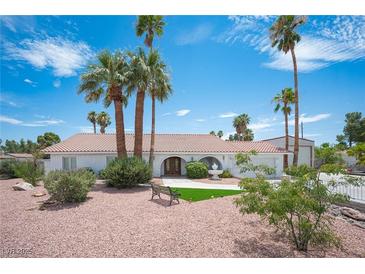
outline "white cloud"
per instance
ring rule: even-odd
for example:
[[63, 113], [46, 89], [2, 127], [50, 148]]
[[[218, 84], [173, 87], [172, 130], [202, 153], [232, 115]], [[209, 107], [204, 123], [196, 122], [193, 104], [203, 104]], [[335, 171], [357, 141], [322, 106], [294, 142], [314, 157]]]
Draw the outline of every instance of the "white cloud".
[[23, 122], [14, 118], [13, 118], [6, 116], [0, 115], [0, 122], [7, 123], [11, 124], [16, 125], [22, 124]]
[[196, 122], [205, 122], [207, 120], [203, 119], [195, 119]]
[[261, 131], [269, 131], [269, 129], [279, 124], [276, 117], [271, 117], [273, 118], [261, 118], [257, 120], [259, 121], [249, 124], [248, 127], [254, 131], [254, 133]]
[[26, 61], [37, 69], [51, 68], [55, 76], [62, 77], [60, 76], [66, 77], [75, 75], [77, 70], [81, 69], [93, 55], [89, 45], [83, 42], [75, 42], [58, 37], [54, 37], [41, 40], [26, 39], [17, 44], [18, 45], [8, 42], [4, 42], [4, 49], [9, 59]]
[[[305, 114], [300, 115], [299, 119], [299, 123], [303, 122], [304, 123], [310, 123], [317, 122], [328, 118], [332, 115], [329, 113], [322, 113], [324, 114], [319, 114], [311, 116], [308, 116]], [[294, 119], [290, 119], [292, 120], [289, 120], [289, 125], [294, 125], [295, 122]]]
[[224, 135], [222, 137], [223, 140], [228, 140], [230, 135], [233, 135], [237, 132], [233, 131], [231, 132], [224, 133]]
[[30, 123], [22, 123], [21, 126], [32, 127], [43, 127], [47, 125], [44, 124]]
[[177, 111], [174, 113], [178, 116], [184, 116], [191, 112], [191, 110], [187, 109], [182, 109]]
[[93, 133], [94, 131], [93, 126], [81, 126], [77, 128], [81, 131], [79, 132], [86, 133]]
[[35, 87], [37, 83], [27, 78], [23, 80], [25, 81], [24, 82], [34, 87]]
[[42, 120], [36, 121], [33, 123], [44, 125], [54, 125], [66, 123], [62, 120], [58, 119], [49, 119], [47, 120]]
[[0, 94], [0, 102], [5, 104], [8, 105], [12, 106], [13, 107], [18, 107], [18, 104], [13, 101], [9, 100], [5, 98], [4, 97], [4, 96]]
[[175, 42], [179, 45], [184, 45], [195, 44], [201, 42], [205, 40], [212, 34], [213, 28], [210, 24], [205, 23], [197, 26], [194, 29], [180, 33], [177, 37]]
[[13, 32], [17, 32], [16, 29], [15, 24], [12, 18], [13, 18], [15, 17], [5, 16], [0, 16], [0, 20], [4, 25], [6, 27]]
[[233, 112], [225, 112], [227, 113], [223, 113], [219, 115], [219, 118], [231, 118], [237, 116], [238, 116], [238, 114]]
[[[309, 72], [327, 67], [337, 62], [352, 61], [365, 58], [365, 16], [326, 16], [318, 20], [310, 18], [304, 27], [299, 30], [302, 39], [296, 48], [296, 54], [298, 65], [298, 70], [302, 72]], [[233, 26], [227, 31], [215, 39], [220, 42], [229, 43], [241, 42], [252, 47], [260, 53], [268, 54], [270, 61], [263, 64], [269, 68], [279, 70], [292, 70], [293, 67], [290, 53], [284, 54], [271, 47], [268, 30], [274, 21], [276, 17], [272, 16], [232, 16], [228, 18], [233, 22]]]
[[53, 85], [55, 88], [59, 88], [61, 85], [61, 81], [59, 79], [55, 79], [57, 80], [53, 81]]
[[161, 116], [168, 116], [172, 114], [171, 112], [166, 112], [168, 113], [165, 113]]

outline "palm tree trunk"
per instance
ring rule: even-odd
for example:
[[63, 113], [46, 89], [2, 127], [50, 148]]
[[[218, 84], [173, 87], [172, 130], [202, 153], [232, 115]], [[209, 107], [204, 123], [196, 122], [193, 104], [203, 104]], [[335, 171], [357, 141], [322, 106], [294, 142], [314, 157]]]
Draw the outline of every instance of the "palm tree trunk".
[[151, 130], [151, 134], [150, 139], [151, 137], [150, 144], [150, 148], [149, 163], [151, 168], [153, 168], [153, 156], [154, 152], [155, 136], [155, 96], [152, 92], [152, 117]]
[[117, 152], [118, 158], [128, 157], [127, 156], [127, 155], [125, 139], [124, 118], [122, 101], [118, 100], [114, 100], [115, 113], [116, 129], [116, 134]]
[[93, 124], [94, 134], [96, 134], [96, 123], [94, 122]]
[[[285, 150], [288, 151], [289, 147], [289, 140], [288, 123], [288, 113], [286, 112], [284, 113], [285, 117]], [[285, 154], [284, 157], [284, 169], [288, 168], [288, 154]], [[284, 107], [285, 109], [287, 108], [285, 103]]]
[[100, 128], [100, 132], [101, 134], [105, 134], [105, 127], [101, 126]]
[[142, 158], [143, 135], [143, 126], [144, 106], [144, 102], [145, 92], [142, 90], [138, 90], [137, 95], [136, 101], [135, 116], [135, 130], [134, 151], [134, 156], [141, 158]]
[[294, 97], [295, 105], [295, 124], [294, 145], [294, 150], [293, 165], [296, 166], [298, 165], [299, 144], [299, 102], [298, 81], [298, 77], [296, 56], [295, 55], [294, 48], [291, 48], [291, 52], [294, 70], [294, 91], [295, 99]]

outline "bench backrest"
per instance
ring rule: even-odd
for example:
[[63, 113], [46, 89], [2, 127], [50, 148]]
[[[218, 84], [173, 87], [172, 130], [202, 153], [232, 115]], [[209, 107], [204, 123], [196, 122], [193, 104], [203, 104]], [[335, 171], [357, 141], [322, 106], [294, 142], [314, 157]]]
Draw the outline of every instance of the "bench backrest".
[[170, 187], [163, 186], [152, 184], [151, 185], [152, 187], [155, 192], [159, 193], [168, 194], [166, 195], [171, 195], [172, 192]]

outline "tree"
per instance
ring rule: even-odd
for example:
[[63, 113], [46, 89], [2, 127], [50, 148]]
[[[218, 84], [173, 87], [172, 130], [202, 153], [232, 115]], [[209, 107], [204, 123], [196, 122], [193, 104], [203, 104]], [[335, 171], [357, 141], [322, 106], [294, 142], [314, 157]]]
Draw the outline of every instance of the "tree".
[[217, 136], [220, 138], [222, 138], [224, 134], [222, 130], [220, 130], [217, 132]]
[[243, 141], [253, 141], [254, 139], [254, 134], [252, 130], [252, 129], [247, 128], [245, 131], [245, 134], [243, 136]]
[[100, 132], [101, 134], [105, 134], [105, 128], [109, 126], [111, 123], [111, 119], [108, 113], [107, 113], [103, 111], [98, 114], [96, 119], [97, 123], [100, 127]]
[[96, 134], [96, 123], [97, 113], [94, 111], [92, 111], [88, 113], [87, 120], [91, 122], [93, 125], [94, 134]]
[[346, 150], [347, 148], [346, 138], [344, 134], [343, 136], [342, 134], [340, 135], [336, 135], [336, 140], [338, 143], [336, 144], [336, 148], [341, 151]]
[[233, 126], [236, 130], [236, 132], [238, 136], [240, 141], [241, 141], [245, 138], [244, 137], [246, 134], [247, 127], [250, 122], [250, 118], [247, 113], [246, 115], [245, 113], [234, 118], [233, 122]]
[[136, 35], [139, 37], [145, 34], [145, 38], [144, 42], [147, 47], [152, 48], [153, 42], [155, 35], [159, 36], [159, 37], [163, 35], [163, 27], [165, 26], [165, 22], [163, 20], [163, 16], [155, 15], [145, 15], [141, 16], [138, 16], [138, 18], [136, 26]]
[[[276, 104], [275, 109], [274, 107], [274, 112], [282, 111], [284, 115], [285, 125], [285, 148], [287, 152], [289, 149], [289, 140], [288, 119], [289, 114], [290, 116], [291, 110], [291, 106], [295, 101], [295, 96], [293, 91], [292, 88], [285, 88], [273, 98], [272, 102]], [[288, 168], [288, 156], [286, 153], [284, 156], [284, 168]]]
[[338, 152], [336, 148], [337, 147], [332, 146], [328, 143], [323, 143], [320, 147], [316, 147], [315, 149], [315, 153], [316, 165], [320, 166], [326, 164], [342, 164], [343, 160], [341, 156]]
[[351, 146], [352, 148], [353, 143], [361, 142], [365, 142], [365, 116], [363, 119], [362, 117], [362, 113], [360, 112], [350, 112], [352, 113], [347, 113], [345, 116], [345, 126], [343, 130], [345, 136], [348, 142], [350, 148]]
[[47, 132], [37, 137], [37, 142], [39, 146], [40, 149], [46, 148], [47, 147], [58, 143], [61, 141], [60, 137], [56, 134], [52, 132]]
[[350, 156], [354, 156], [357, 160], [357, 164], [365, 166], [365, 143], [357, 143], [357, 144], [348, 150], [347, 153]]
[[210, 133], [208, 134], [215, 136], [216, 136], [216, 135], [215, 131], [210, 131]]
[[279, 17], [270, 29], [270, 38], [272, 43], [272, 47], [277, 47], [279, 51], [283, 51], [286, 55], [290, 51], [293, 63], [294, 79], [295, 108], [295, 125], [294, 144], [294, 148], [293, 165], [297, 165], [298, 161], [299, 147], [299, 100], [298, 81], [298, 77], [297, 62], [295, 52], [295, 46], [301, 39], [300, 35], [296, 31], [299, 26], [303, 25], [307, 21], [305, 16], [291, 16], [279, 16]]
[[155, 62], [159, 59], [157, 51], [152, 50], [147, 56], [142, 48], [138, 48], [136, 53], [130, 53], [131, 63], [131, 80], [128, 88], [128, 92], [129, 96], [134, 90], [136, 93], [135, 122], [134, 154], [137, 158], [142, 158], [143, 132], [144, 103], [146, 91], [149, 89], [152, 83], [152, 68]]
[[24, 141], [26, 140], [22, 139], [18, 142], [14, 140], [5, 140], [4, 146], [3, 144], [0, 149], [6, 153], [31, 153], [37, 149], [38, 148], [38, 144], [33, 142], [30, 140]]
[[129, 82], [129, 77], [130, 73], [129, 66], [126, 55], [119, 51], [117, 51], [113, 54], [106, 50], [99, 53], [97, 57], [97, 63], [90, 65], [85, 73], [81, 77], [81, 82], [78, 93], [84, 93], [86, 102], [88, 103], [93, 102], [98, 102], [103, 97], [105, 107], [109, 107], [111, 103], [114, 103], [115, 113], [116, 133], [117, 151], [118, 157], [127, 157], [125, 139], [124, 118], [123, 109], [127, 104], [127, 97], [123, 90]]

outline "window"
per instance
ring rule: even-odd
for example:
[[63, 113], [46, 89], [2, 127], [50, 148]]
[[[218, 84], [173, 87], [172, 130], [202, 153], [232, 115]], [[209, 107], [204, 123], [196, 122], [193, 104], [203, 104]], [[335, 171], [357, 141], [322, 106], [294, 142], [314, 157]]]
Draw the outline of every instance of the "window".
[[112, 161], [117, 158], [115, 157], [117, 156], [106, 156], [106, 163], [107, 165]]
[[63, 157], [63, 170], [75, 170], [77, 168], [76, 165], [76, 157]]

